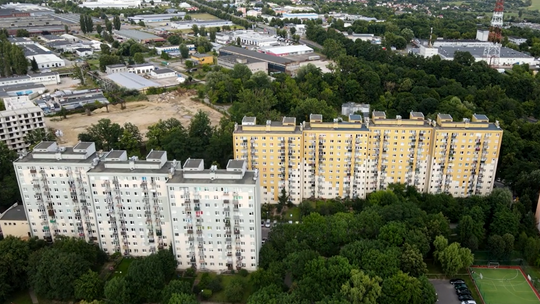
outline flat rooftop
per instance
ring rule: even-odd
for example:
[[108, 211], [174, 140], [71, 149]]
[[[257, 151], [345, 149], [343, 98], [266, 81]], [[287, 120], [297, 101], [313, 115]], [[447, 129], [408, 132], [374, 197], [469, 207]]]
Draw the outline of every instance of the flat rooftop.
[[[453, 58], [456, 51], [469, 52], [472, 56], [476, 58], [480, 58], [484, 56], [484, 47], [475, 47], [453, 46], [443, 46], [438, 48], [439, 54], [445, 57], [449, 58]], [[503, 58], [533, 58], [533, 57], [524, 53], [505, 47], [501, 47], [501, 52], [500, 57]]]
[[159, 87], [159, 84], [142, 77], [136, 74], [125, 72], [115, 73], [107, 76], [110, 79], [119, 85], [131, 89], [142, 90], [151, 87]]
[[225, 46], [219, 49], [220, 54], [226, 53], [227, 54], [234, 54], [249, 57], [255, 58], [260, 60], [274, 63], [282, 65], [285, 65], [293, 63], [295, 61], [281, 57], [260, 53], [242, 48], [238, 47], [229, 46]]
[[24, 209], [25, 208], [21, 205], [17, 205], [4, 213], [4, 214], [0, 219], [0, 220], [7, 221], [26, 221], [27, 219]]
[[153, 151], [149, 153], [146, 158], [148, 160], [161, 160], [161, 159], [166, 152], [164, 151]]
[[163, 39], [161, 37], [148, 33], [136, 30], [120, 30], [115, 32], [117, 35], [138, 40], [144, 40]]
[[200, 165], [205, 161], [202, 159], [188, 159], [185, 163], [183, 167], [185, 169], [196, 169], [200, 167]]
[[165, 69], [159, 69], [152, 71], [156, 74], [164, 74], [171, 73], [175, 73], [177, 72], [173, 70], [168, 68], [163, 68]]
[[[173, 177], [168, 180], [167, 184], [173, 184], [180, 183], [201, 185], [208, 184], [215, 184], [219, 185], [221, 184], [232, 185], [237, 184], [252, 185], [257, 183], [254, 171], [246, 171], [244, 174], [240, 171], [234, 171], [218, 170], [213, 172], [216, 176], [216, 179], [206, 178], [191, 178], [185, 176], [184, 172], [177, 172]], [[186, 172], [187, 175], [194, 174], [200, 175], [205, 175], [209, 177], [212, 171], [206, 168], [205, 170], [192, 172]], [[233, 176], [242, 176], [242, 179], [220, 178], [219, 175]]]
[[245, 161], [243, 160], [234, 160], [230, 159], [227, 165], [227, 169], [240, 169], [244, 168]]

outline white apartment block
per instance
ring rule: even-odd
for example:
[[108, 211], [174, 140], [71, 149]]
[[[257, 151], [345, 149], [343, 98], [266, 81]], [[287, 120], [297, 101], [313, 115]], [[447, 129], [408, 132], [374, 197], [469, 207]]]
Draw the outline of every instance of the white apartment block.
[[166, 151], [151, 151], [144, 160], [128, 156], [125, 150], [115, 150], [108, 152], [96, 151], [94, 143], [81, 142], [72, 148], [59, 147], [53, 142], [42, 142], [29, 154], [21, 157], [14, 163], [32, 235], [52, 241], [58, 235], [74, 236], [97, 242], [106, 253], [120, 252], [126, 256], [146, 256], [160, 249], [168, 249], [171, 245], [179, 263], [178, 267], [183, 269], [192, 267], [213, 271], [240, 268], [256, 271], [261, 243], [260, 212], [260, 189], [257, 171], [248, 171], [246, 161], [231, 160], [226, 169], [204, 169], [204, 160], [188, 159], [182, 167], [178, 161], [167, 161]]
[[28, 148], [28, 144], [25, 143], [24, 138], [28, 132], [36, 129], [45, 128], [44, 119], [44, 115], [42, 109], [29, 101], [28, 96], [10, 96], [4, 92], [0, 92], [0, 100], [3, 100], [6, 110], [0, 112], [0, 141], [4, 142], [10, 149], [20, 152]]

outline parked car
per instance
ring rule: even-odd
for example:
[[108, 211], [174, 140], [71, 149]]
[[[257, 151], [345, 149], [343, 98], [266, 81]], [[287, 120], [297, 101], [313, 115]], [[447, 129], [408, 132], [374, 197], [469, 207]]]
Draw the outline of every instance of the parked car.
[[475, 304], [477, 303], [473, 300], [465, 300], [467, 301], [462, 301], [461, 304]]
[[469, 294], [470, 296], [471, 292], [469, 289], [459, 289], [461, 290], [456, 290], [456, 293], [459, 295]]
[[462, 295], [458, 296], [458, 298], [461, 302], [462, 301], [474, 300], [472, 296], [470, 295]]
[[457, 278], [452, 279], [450, 280], [450, 284], [465, 284], [465, 281], [464, 280]]
[[272, 225], [271, 224], [270, 219], [267, 219], [266, 222], [265, 227], [268, 228]]
[[467, 285], [463, 284], [458, 284], [454, 285], [454, 287], [456, 290], [467, 289], [468, 289]]

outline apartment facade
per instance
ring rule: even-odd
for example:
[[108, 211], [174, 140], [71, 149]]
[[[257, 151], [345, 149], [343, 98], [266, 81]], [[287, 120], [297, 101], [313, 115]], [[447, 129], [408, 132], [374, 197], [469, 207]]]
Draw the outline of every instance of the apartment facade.
[[260, 219], [260, 189], [257, 171], [248, 171], [245, 161], [231, 160], [226, 169], [204, 169], [204, 161], [190, 159], [183, 165], [176, 161], [168, 161], [166, 151], [151, 151], [144, 160], [128, 156], [126, 151], [116, 150], [105, 152], [96, 150], [94, 143], [80, 142], [74, 147], [60, 147], [54, 142], [42, 142], [35, 147], [33, 151], [14, 162], [24, 207], [28, 220], [31, 235], [51, 241], [60, 235], [78, 237], [98, 243], [103, 250], [110, 254], [120, 252], [126, 256], [147, 256], [161, 249], [168, 249], [171, 245], [181, 268], [194, 267], [214, 271], [237, 268], [256, 270], [261, 242]]
[[245, 117], [241, 125], [236, 125], [234, 135], [234, 147], [235, 159], [247, 160], [248, 169], [260, 169], [262, 203], [275, 203], [284, 189], [291, 202], [299, 203], [304, 199], [312, 197], [328, 198], [343, 197], [356, 197], [365, 198], [368, 193], [384, 189], [391, 183], [402, 183], [416, 187], [420, 192], [439, 193], [448, 193], [458, 197], [476, 194], [481, 195], [490, 193], [493, 186], [502, 137], [502, 130], [497, 122], [491, 124], [485, 115], [474, 114], [472, 119], [465, 119], [461, 122], [454, 122], [449, 114], [439, 114], [436, 120], [425, 119], [423, 113], [411, 112], [408, 120], [398, 116], [394, 119], [387, 119], [385, 112], [373, 111], [371, 118], [364, 118], [360, 115], [349, 115], [349, 121], [335, 119], [331, 122], [324, 122], [321, 114], [311, 114], [309, 122], [296, 123], [295, 118], [285, 117], [281, 122], [267, 121], [265, 125], [257, 125], [254, 117]]
[[3, 100], [6, 110], [0, 112], [0, 141], [4, 142], [9, 149], [19, 152], [24, 151], [28, 146], [24, 139], [27, 133], [36, 129], [45, 129], [43, 109], [35, 105], [29, 100], [28, 96], [12, 96], [4, 92], [0, 92], [0, 100]]

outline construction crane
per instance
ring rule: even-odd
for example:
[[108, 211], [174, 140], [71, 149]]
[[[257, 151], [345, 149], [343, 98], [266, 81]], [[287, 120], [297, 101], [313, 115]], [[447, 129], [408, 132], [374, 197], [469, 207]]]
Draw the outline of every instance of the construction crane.
[[488, 38], [488, 41], [493, 42], [485, 47], [483, 56], [486, 60], [490, 66], [495, 67], [499, 65], [499, 61], [501, 52], [502, 32], [503, 20], [504, 0], [497, 0], [491, 21], [490, 30]]

